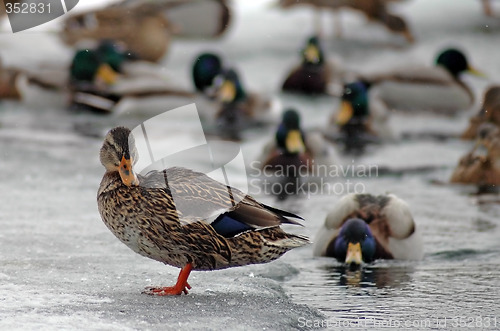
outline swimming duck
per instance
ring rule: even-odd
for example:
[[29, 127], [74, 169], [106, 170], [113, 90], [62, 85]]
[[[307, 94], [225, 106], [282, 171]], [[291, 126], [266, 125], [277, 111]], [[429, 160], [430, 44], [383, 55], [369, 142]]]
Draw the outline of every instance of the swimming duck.
[[331, 79], [332, 73], [332, 68], [327, 62], [324, 56], [324, 53], [320, 44], [318, 37], [314, 36], [309, 38], [305, 46], [301, 52], [303, 62], [289, 73], [282, 86], [282, 90], [288, 92], [293, 92], [307, 94], [323, 94], [327, 93], [328, 85]]
[[[315, 7], [318, 11], [322, 9], [330, 9], [335, 11], [335, 12], [342, 8], [347, 8], [356, 10], [362, 13], [371, 21], [379, 23], [386, 27], [391, 32], [402, 36], [410, 43], [414, 42], [414, 38], [405, 20], [401, 17], [393, 14], [388, 11], [387, 4], [388, 0], [280, 0], [279, 5], [283, 8], [287, 8], [298, 5], [309, 5]], [[341, 36], [341, 29], [339, 25], [338, 28], [337, 34]], [[317, 30], [321, 30], [322, 27], [317, 26]], [[319, 35], [322, 31], [317, 31]], [[318, 18], [315, 20], [319, 22]]]
[[343, 197], [328, 214], [323, 225], [315, 238], [314, 255], [332, 257], [351, 266], [359, 266], [363, 263], [368, 263], [378, 259], [392, 259], [417, 260], [423, 258], [423, 245], [408, 206], [404, 201], [392, 194], [375, 196], [368, 194], [350, 194]]
[[106, 170], [100, 185], [97, 196], [98, 207], [102, 220], [117, 238], [137, 253], [166, 264], [182, 268], [175, 286], [149, 289], [145, 293], [156, 295], [174, 295], [187, 294], [190, 287], [187, 280], [191, 270], [214, 270], [259, 263], [265, 263], [276, 259], [289, 250], [310, 243], [306, 237], [285, 233], [279, 226], [284, 223], [299, 224], [294, 219], [300, 218], [299, 216], [267, 206], [238, 190], [220, 183], [203, 174], [184, 168], [174, 167], [159, 171], [154, 170], [143, 176], [134, 172], [134, 164], [137, 160], [138, 154], [131, 131], [123, 127], [118, 127], [111, 130], [106, 136], [100, 152], [100, 160]]
[[[274, 122], [275, 118], [274, 111], [276, 102], [268, 96], [247, 92], [238, 72], [233, 68], [224, 67], [223, 62], [217, 54], [211, 53], [202, 53], [194, 59], [192, 70], [192, 79], [196, 90], [200, 92], [208, 99], [213, 100], [213, 105], [204, 110], [204, 116], [208, 118], [214, 118], [219, 129], [219, 134], [230, 139], [240, 140], [240, 133], [245, 129], [257, 125]], [[211, 107], [213, 112], [209, 111]]]
[[393, 137], [387, 124], [388, 116], [388, 111], [381, 102], [370, 97], [367, 85], [361, 81], [356, 81], [344, 85], [340, 109], [336, 112], [336, 116], [332, 117], [331, 121], [331, 125], [337, 125], [341, 135], [336, 140], [342, 141], [345, 146], [346, 152], [361, 152], [368, 143], [376, 143], [383, 139], [387, 139]]
[[482, 105], [477, 115], [471, 117], [470, 122], [468, 127], [461, 136], [462, 139], [471, 140], [475, 138], [478, 131], [479, 126], [483, 123], [489, 122], [500, 126], [500, 86], [491, 86], [485, 93], [483, 99]]
[[460, 80], [460, 75], [466, 72], [477, 75], [482, 75], [470, 66], [464, 53], [457, 49], [451, 48], [440, 52], [436, 58], [436, 65], [432, 67], [422, 67], [414, 66], [407, 68], [401, 68], [390, 72], [368, 76], [363, 76], [359, 78], [369, 84], [373, 93], [391, 109], [421, 111], [432, 111], [445, 114], [454, 114], [470, 107], [474, 99], [474, 94], [467, 85]]
[[265, 176], [263, 184], [272, 184], [277, 181], [283, 189], [278, 192], [278, 198], [284, 199], [288, 196], [298, 193], [295, 187], [304, 180], [309, 181], [313, 181], [322, 176], [328, 176], [319, 169], [329, 169], [328, 167], [334, 164], [335, 160], [335, 156], [329, 144], [320, 132], [312, 131], [305, 132], [301, 127], [299, 114], [295, 109], [290, 108], [283, 112], [282, 121], [277, 129], [274, 139], [265, 145], [262, 154], [257, 160], [262, 171]]
[[104, 40], [95, 49], [88, 48], [77, 51], [74, 56], [70, 68], [70, 87], [73, 92], [71, 98], [73, 106], [77, 108], [81, 106], [103, 112], [111, 112], [118, 108], [117, 104], [127, 98], [143, 98], [151, 96], [179, 96], [190, 97], [193, 93], [169, 85], [165, 78], [159, 74], [160, 70], [156, 64], [140, 60], [132, 53], [124, 48], [120, 44], [113, 41]]
[[[450, 183], [472, 184], [477, 185], [481, 191], [491, 188], [497, 188], [500, 184], [500, 127], [492, 123], [487, 122], [480, 125], [477, 132], [477, 143], [471, 151], [461, 158], [450, 179]], [[486, 156], [476, 152], [480, 146], [486, 149]]]

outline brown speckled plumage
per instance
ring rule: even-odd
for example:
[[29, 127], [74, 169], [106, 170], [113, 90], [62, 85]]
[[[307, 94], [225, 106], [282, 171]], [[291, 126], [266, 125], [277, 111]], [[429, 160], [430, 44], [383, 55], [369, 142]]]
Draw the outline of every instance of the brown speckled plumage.
[[[130, 132], [127, 128], [114, 128], [107, 136], [101, 151], [101, 161], [107, 170], [102, 180], [97, 197], [99, 211], [105, 224], [120, 240], [137, 253], [161, 262], [181, 268], [190, 263], [193, 270], [212, 270], [272, 261], [291, 249], [309, 243], [306, 238], [286, 233], [278, 226], [283, 223], [297, 223], [287, 218], [297, 216], [262, 204], [237, 189], [227, 187], [203, 174], [183, 168], [172, 168], [162, 171], [153, 171], [144, 176], [138, 176], [139, 185], [125, 185], [118, 171], [118, 160], [125, 154], [136, 155], [135, 148], [128, 149], [127, 139], [122, 138]], [[236, 219], [252, 228], [232, 236], [225, 237], [217, 232], [210, 223], [223, 212]]]

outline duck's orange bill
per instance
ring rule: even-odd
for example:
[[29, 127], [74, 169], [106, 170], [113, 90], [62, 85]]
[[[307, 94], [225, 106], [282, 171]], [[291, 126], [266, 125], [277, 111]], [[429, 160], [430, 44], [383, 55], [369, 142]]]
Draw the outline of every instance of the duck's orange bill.
[[347, 101], [342, 101], [341, 107], [337, 116], [337, 117], [336, 121], [338, 125], [344, 125], [352, 118], [354, 111], [351, 103]]
[[133, 186], [131, 185], [137, 186], [139, 183], [137, 176], [135, 174], [132, 169], [132, 159], [130, 158], [128, 159], [123, 156], [119, 167], [119, 173], [122, 180], [124, 184], [128, 186]]
[[345, 262], [347, 264], [356, 263], [354, 264], [361, 265], [362, 263], [362, 254], [361, 245], [359, 242], [355, 244], [351, 243], [348, 243], [348, 247]]

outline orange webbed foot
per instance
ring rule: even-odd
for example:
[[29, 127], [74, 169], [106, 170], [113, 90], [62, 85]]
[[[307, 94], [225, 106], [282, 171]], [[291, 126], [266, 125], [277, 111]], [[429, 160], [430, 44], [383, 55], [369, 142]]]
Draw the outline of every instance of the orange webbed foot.
[[146, 288], [143, 293], [151, 295], [164, 296], [175, 295], [188, 294], [188, 290], [192, 288], [187, 281], [187, 280], [192, 269], [192, 265], [189, 263], [183, 268], [182, 268], [178, 277], [177, 282], [174, 286], [168, 287], [164, 287], [154, 288], [156, 287]]
[[186, 294], [190, 293], [188, 291], [189, 289], [190, 291], [191, 287], [186, 281], [186, 283], [184, 287], [177, 286], [165, 287], [149, 287], [145, 289], [142, 293], [150, 295], [162, 296], [177, 295], [181, 295], [182, 293]]

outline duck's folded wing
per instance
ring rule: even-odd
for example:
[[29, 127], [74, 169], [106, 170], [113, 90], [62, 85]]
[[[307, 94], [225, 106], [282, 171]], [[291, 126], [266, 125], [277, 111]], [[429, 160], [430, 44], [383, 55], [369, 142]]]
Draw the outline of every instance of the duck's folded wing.
[[[239, 190], [221, 183], [202, 173], [196, 172], [183, 168], [170, 168], [162, 172], [157, 172], [148, 176], [150, 181], [152, 175], [159, 178], [164, 175], [168, 186], [167, 190], [174, 202], [179, 216], [180, 224], [186, 224], [196, 221], [203, 221], [211, 224], [216, 221], [221, 221], [220, 215], [224, 215], [251, 228], [261, 228], [279, 225], [283, 223], [300, 224], [290, 218], [300, 218], [299, 216], [262, 204]], [[223, 221], [228, 222], [228, 218]]]

